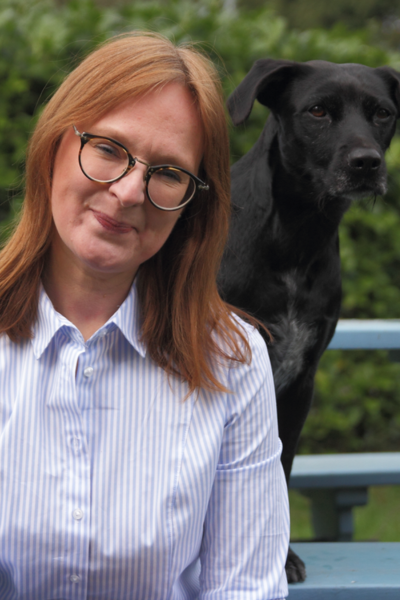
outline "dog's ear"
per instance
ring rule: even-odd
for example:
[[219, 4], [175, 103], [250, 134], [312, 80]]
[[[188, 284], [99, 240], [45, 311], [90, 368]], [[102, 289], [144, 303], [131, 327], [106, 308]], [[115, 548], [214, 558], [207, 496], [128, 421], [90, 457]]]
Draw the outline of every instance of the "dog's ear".
[[396, 105], [397, 109], [397, 118], [400, 118], [400, 73], [390, 67], [379, 67], [374, 70], [384, 79], [384, 80], [389, 86], [391, 92], [391, 96]]
[[240, 84], [229, 97], [227, 101], [227, 106], [234, 125], [238, 125], [247, 119], [251, 111], [256, 98], [262, 104], [273, 110], [279, 102], [279, 97], [290, 80], [302, 71], [307, 72], [312, 68], [308, 65], [287, 60], [261, 59], [256, 61], [249, 72]]

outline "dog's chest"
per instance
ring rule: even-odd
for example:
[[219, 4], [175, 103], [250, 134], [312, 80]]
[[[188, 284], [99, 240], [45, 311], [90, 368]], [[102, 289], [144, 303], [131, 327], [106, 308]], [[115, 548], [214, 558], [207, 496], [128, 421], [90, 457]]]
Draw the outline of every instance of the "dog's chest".
[[269, 346], [271, 361], [274, 373], [275, 388], [278, 393], [292, 383], [305, 368], [306, 353], [316, 344], [317, 334], [316, 328], [306, 311], [299, 308], [299, 299], [301, 283], [296, 272], [287, 272], [279, 277], [285, 289], [285, 296], [287, 300], [281, 311], [277, 312], [273, 322], [268, 325], [274, 339], [273, 343]]

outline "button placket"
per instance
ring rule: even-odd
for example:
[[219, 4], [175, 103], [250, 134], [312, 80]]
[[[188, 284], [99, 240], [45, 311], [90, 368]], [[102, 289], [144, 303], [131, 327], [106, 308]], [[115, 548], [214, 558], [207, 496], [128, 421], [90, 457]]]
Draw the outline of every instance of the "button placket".
[[67, 419], [65, 432], [69, 448], [68, 459], [68, 485], [65, 490], [64, 498], [69, 510], [66, 516], [70, 525], [66, 525], [69, 536], [69, 551], [64, 564], [67, 569], [66, 584], [71, 586], [68, 597], [73, 597], [80, 600], [86, 597], [86, 593], [89, 551], [90, 503], [90, 463], [87, 454], [85, 424], [82, 415], [81, 395], [84, 388], [84, 382], [89, 382], [84, 377], [80, 365], [87, 358], [85, 345], [76, 343], [70, 345], [65, 357], [65, 367], [64, 372], [69, 381], [71, 393], [65, 404]]

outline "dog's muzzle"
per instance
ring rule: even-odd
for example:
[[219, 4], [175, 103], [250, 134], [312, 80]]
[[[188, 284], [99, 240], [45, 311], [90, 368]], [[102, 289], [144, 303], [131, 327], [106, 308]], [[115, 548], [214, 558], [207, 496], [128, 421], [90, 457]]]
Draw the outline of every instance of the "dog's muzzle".
[[362, 148], [358, 147], [351, 150], [344, 159], [341, 165], [331, 171], [330, 182], [328, 185], [329, 193], [334, 196], [341, 196], [353, 200], [374, 196], [384, 195], [387, 191], [386, 172], [386, 166], [382, 155], [374, 148]]

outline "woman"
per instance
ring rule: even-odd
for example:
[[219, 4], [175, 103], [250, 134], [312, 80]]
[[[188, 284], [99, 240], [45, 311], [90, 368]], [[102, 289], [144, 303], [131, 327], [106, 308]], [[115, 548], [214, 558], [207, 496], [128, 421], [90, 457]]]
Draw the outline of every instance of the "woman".
[[205, 598], [281, 599], [288, 593], [284, 571], [288, 540], [287, 494], [281, 468], [273, 385], [265, 344], [254, 328], [241, 320], [217, 295], [216, 274], [227, 232], [229, 213], [229, 165], [227, 134], [219, 85], [212, 65], [192, 48], [177, 48], [159, 35], [133, 34], [112, 40], [89, 56], [65, 81], [42, 113], [28, 149], [25, 206], [16, 230], [0, 256], [0, 482], [0, 596], [2, 600], [101, 599], [111, 600]]

